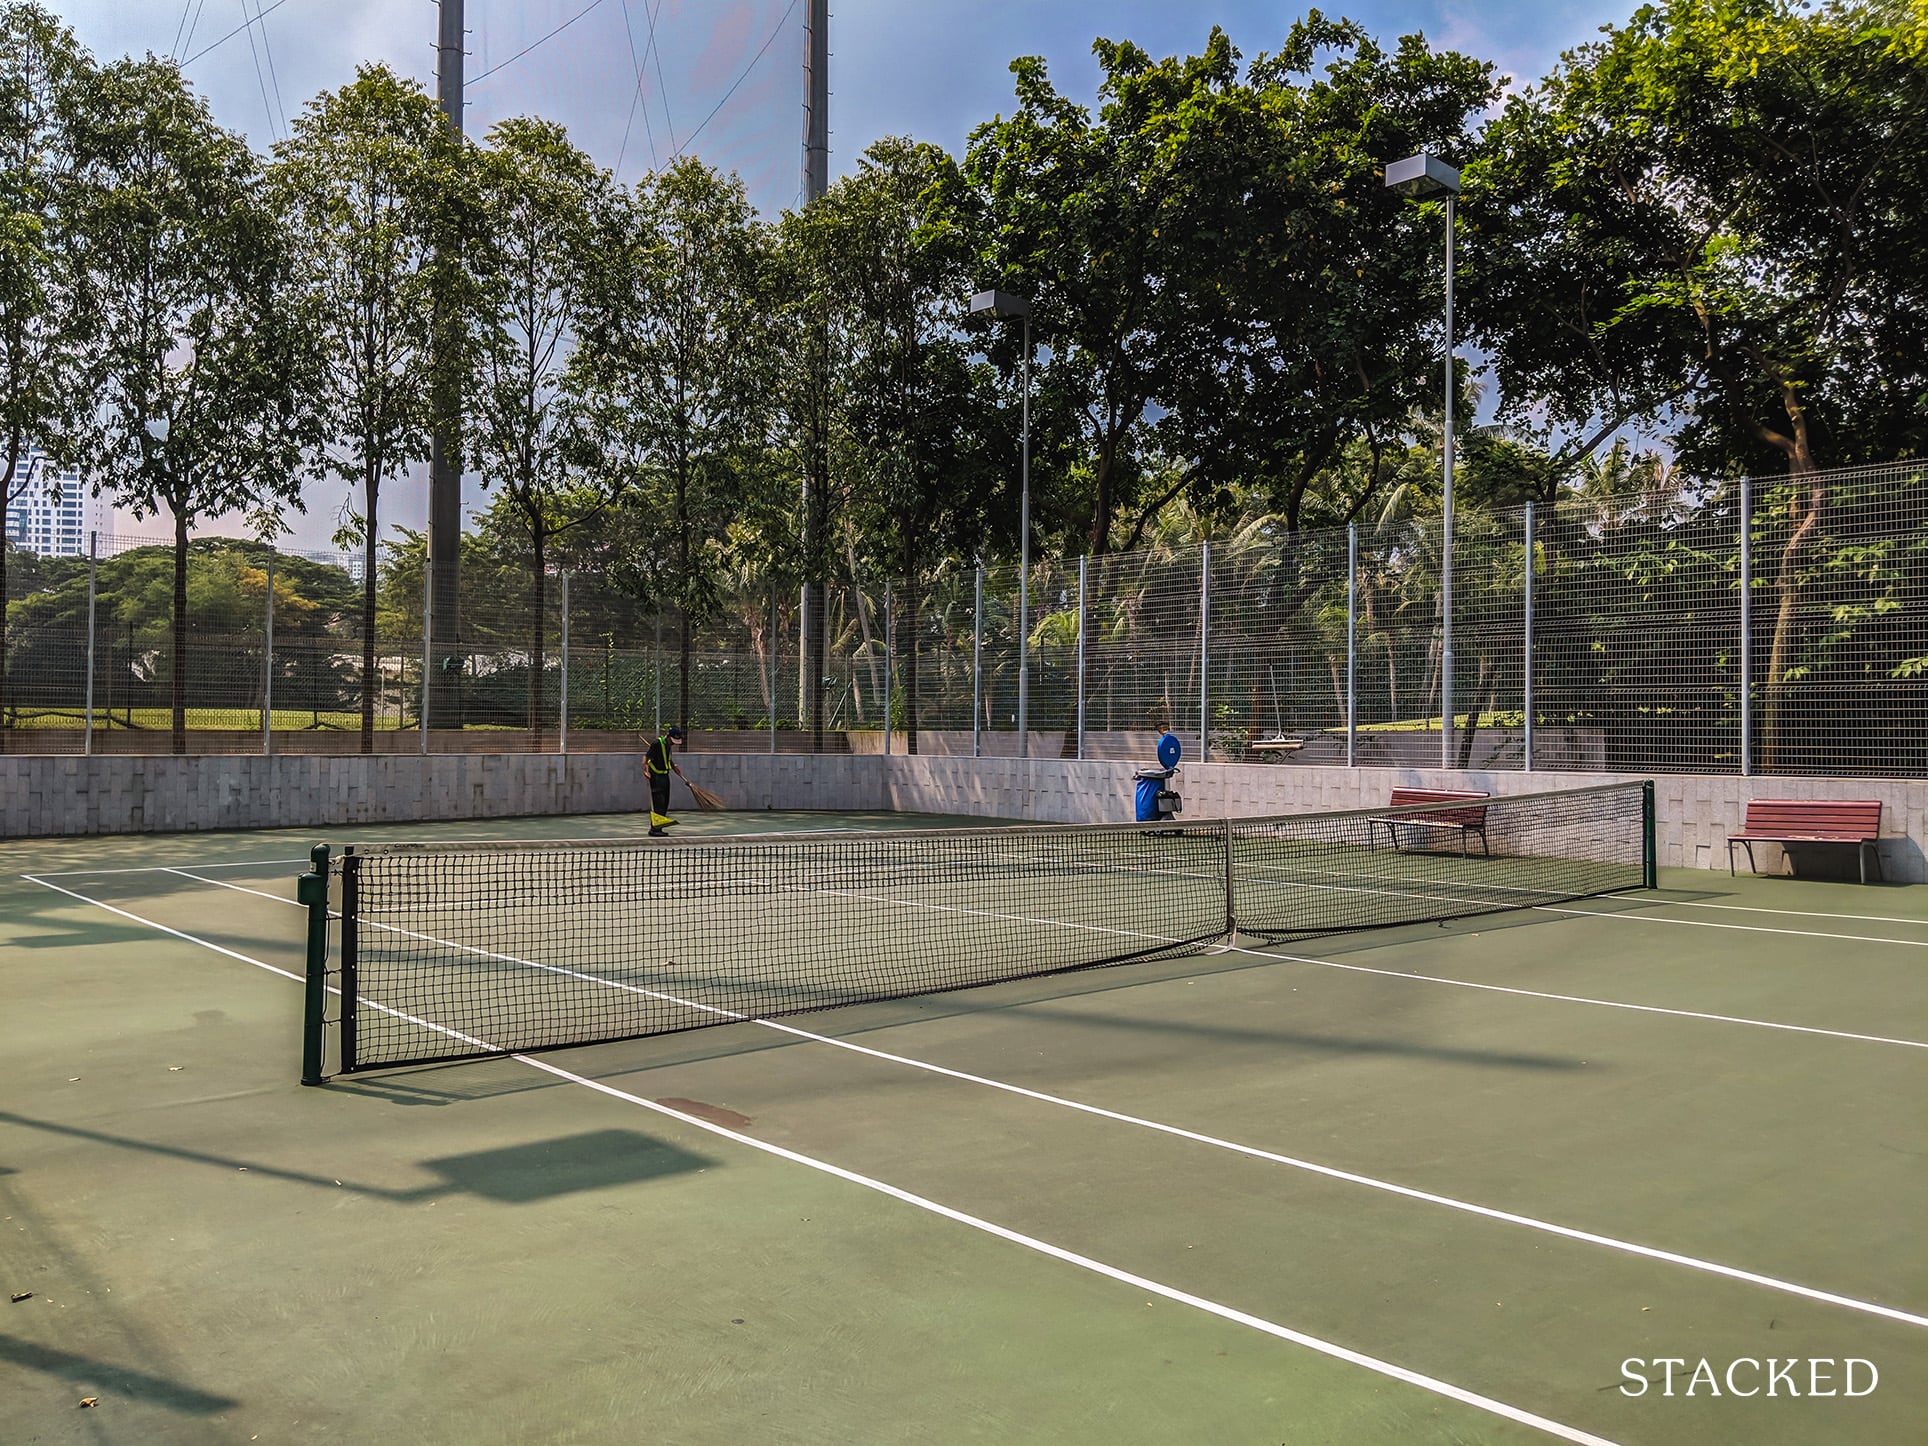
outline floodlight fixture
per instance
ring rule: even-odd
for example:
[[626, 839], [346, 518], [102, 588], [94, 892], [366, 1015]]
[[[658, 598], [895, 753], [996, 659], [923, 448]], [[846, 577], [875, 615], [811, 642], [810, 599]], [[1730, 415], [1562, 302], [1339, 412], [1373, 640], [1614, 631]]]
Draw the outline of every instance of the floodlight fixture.
[[1000, 318], [1018, 318], [1029, 317], [1030, 303], [1027, 298], [999, 290], [993, 289], [976, 293], [970, 300], [970, 311], [975, 314], [988, 312]]
[[1459, 170], [1429, 153], [1421, 152], [1406, 159], [1388, 164], [1385, 169], [1385, 186], [1408, 196], [1420, 198], [1458, 194], [1461, 188]]

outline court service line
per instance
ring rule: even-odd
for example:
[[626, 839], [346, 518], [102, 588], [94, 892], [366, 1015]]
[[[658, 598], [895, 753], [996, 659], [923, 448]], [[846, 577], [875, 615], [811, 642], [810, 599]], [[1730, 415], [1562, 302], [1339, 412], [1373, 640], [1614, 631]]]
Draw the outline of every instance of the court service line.
[[1928, 928], [1928, 917], [1886, 916], [1875, 916], [1796, 909], [1778, 909], [1759, 906], [1745, 906], [1682, 900], [1658, 900], [1666, 906], [1762, 913], [1775, 915], [1833, 919], [1867, 922], [1891, 922]]
[[[44, 871], [36, 875], [24, 874], [19, 876], [39, 882], [49, 878], [88, 877], [99, 875], [117, 875], [153, 872], [178, 872], [178, 866], [141, 866], [62, 871]], [[311, 861], [305, 857], [300, 859], [262, 859], [216, 862], [196, 863], [190, 867], [204, 869], [300, 866]]]
[[1580, 909], [1547, 905], [1534, 905], [1534, 909], [1544, 912], [1595, 918], [1606, 918], [1663, 925], [1705, 928], [1864, 943], [1893, 944], [1907, 947], [1928, 948], [1928, 940], [1902, 939], [1883, 936], [1854, 935], [1807, 930], [1774, 928], [1757, 925], [1721, 923], [1694, 919], [1670, 919], [1633, 911], [1619, 912]]
[[[1928, 1317], [1729, 1265], [1435, 1193], [1092, 1104], [811, 1031], [790, 1024], [692, 1000], [643, 986], [462, 944], [384, 925], [383, 930], [431, 940], [470, 954], [537, 969], [764, 1028], [790, 1036], [1078, 1112], [1421, 1202], [1750, 1284], [1927, 1329]], [[269, 898], [277, 897], [224, 882], [223, 886]]]
[[[1928, 1050], [1928, 1041], [1876, 1035], [1706, 1012], [1534, 990], [1382, 968], [1223, 942], [1198, 948], [1199, 955], [1232, 953], [1339, 970], [1539, 999], [1814, 1035], [1818, 1036]], [[1015, 922], [1056, 924], [1060, 921], [857, 893], [844, 893], [846, 897]], [[473, 954], [565, 974], [575, 974], [558, 966], [542, 965], [439, 938], [378, 924], [381, 928], [435, 941]], [[203, 879], [180, 870], [172, 870], [195, 881], [244, 892], [298, 907], [294, 900], [214, 879]], [[1078, 925], [1074, 927], [1184, 946], [1187, 941], [1138, 931]], [[666, 995], [656, 996], [687, 1007], [749, 1018]], [[607, 984], [616, 982], [583, 975], [573, 976]], [[626, 990], [637, 986], [615, 985]]]
[[[525, 1054], [507, 1056], [525, 1066], [663, 1116], [746, 1147], [836, 1178], [1098, 1275], [1451, 1400], [1583, 1446], [1618, 1446], [1610, 1440], [1422, 1373], [1131, 1272], [835, 1164], [736, 1131]], [[30, 875], [21, 876], [36, 884], [153, 929], [298, 982], [300, 975]], [[414, 1019], [432, 1031], [493, 1051], [494, 1046], [445, 1027]], [[374, 1003], [389, 1014], [398, 1012]]]

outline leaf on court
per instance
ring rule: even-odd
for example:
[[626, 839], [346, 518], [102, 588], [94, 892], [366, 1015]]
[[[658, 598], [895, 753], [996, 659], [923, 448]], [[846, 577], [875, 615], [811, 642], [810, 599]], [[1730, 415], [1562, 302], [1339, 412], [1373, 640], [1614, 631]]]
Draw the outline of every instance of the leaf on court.
[[32, 1298], [34, 1293], [29, 1291], [11, 1294], [11, 1303], [20, 1303]]
[[97, 1406], [99, 1397], [89, 1397], [81, 1398], [78, 1404], [80, 1408], [91, 1408]]
[[68, 1082], [79, 1082], [82, 1077], [69, 1077]]
[[180, 1072], [185, 1068], [182, 1066], [168, 1066], [169, 1072]]

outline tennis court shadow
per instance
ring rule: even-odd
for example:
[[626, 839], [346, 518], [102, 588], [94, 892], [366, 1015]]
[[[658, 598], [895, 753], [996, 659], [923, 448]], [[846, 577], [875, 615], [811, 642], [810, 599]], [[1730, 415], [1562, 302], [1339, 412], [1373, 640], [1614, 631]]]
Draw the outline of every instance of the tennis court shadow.
[[640, 1183], [718, 1166], [719, 1162], [638, 1131], [612, 1129], [420, 1162], [422, 1166], [443, 1178], [446, 1187], [427, 1187], [419, 1194], [441, 1196], [458, 1191], [501, 1203], [526, 1204], [584, 1191]]
[[119, 1366], [0, 1333], [0, 1361], [94, 1388], [101, 1392], [191, 1415], [213, 1415], [241, 1404], [236, 1400], [129, 1367]]

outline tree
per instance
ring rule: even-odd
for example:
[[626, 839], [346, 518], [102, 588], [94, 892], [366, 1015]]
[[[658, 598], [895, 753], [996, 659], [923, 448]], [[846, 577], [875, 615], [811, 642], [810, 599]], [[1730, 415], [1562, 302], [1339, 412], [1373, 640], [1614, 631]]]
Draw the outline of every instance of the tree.
[[1541, 87], [1514, 101], [1490, 131], [1479, 183], [1502, 226], [1479, 314], [1509, 409], [1541, 414], [1581, 439], [1563, 455], [1576, 462], [1628, 419], [1670, 408], [1679, 459], [1704, 475], [1779, 470], [1787, 480], [1762, 500], [1787, 531], [1770, 583], [1776, 602], [1763, 717], [1762, 767], [1776, 766], [1801, 577], [1824, 530], [1829, 488], [1815, 473], [1826, 466], [1919, 454], [1928, 441], [1928, 204], [1920, 183], [1921, 136], [1928, 133], [1928, 57], [1919, 43], [1922, 22], [1894, 3], [1832, 3], [1809, 9], [1786, 0], [1674, 0], [1568, 55]]
[[840, 470], [849, 481], [849, 533], [868, 561], [903, 581], [907, 748], [917, 751], [921, 588], [930, 565], [948, 552], [967, 553], [981, 540], [994, 478], [975, 419], [996, 409], [986, 379], [973, 376], [960, 334], [972, 242], [938, 200], [957, 184], [955, 163], [937, 147], [890, 138], [867, 149], [856, 175], [839, 181], [819, 203], [827, 238], [828, 289], [840, 302], [851, 347], [845, 392], [848, 426]]
[[99, 408], [87, 459], [117, 503], [139, 517], [169, 513], [174, 532], [172, 711], [173, 751], [184, 754], [188, 628], [188, 533], [198, 518], [247, 508], [271, 528], [282, 509], [301, 505], [297, 465], [312, 434], [301, 401], [309, 366], [304, 320], [289, 306], [287, 237], [264, 192], [259, 167], [242, 139], [215, 126], [204, 101], [190, 94], [174, 64], [152, 58], [107, 66], [93, 78], [85, 103], [80, 241], [86, 286], [97, 308], [91, 391]]
[[438, 302], [459, 314], [470, 298], [458, 261], [477, 219], [469, 196], [471, 157], [465, 144], [419, 85], [381, 66], [363, 66], [352, 84], [311, 101], [278, 151], [271, 173], [276, 197], [299, 241], [295, 274], [312, 319], [324, 369], [316, 393], [328, 441], [314, 456], [315, 470], [360, 488], [360, 509], [344, 532], [364, 550], [362, 750], [372, 751], [377, 674], [375, 665], [380, 491], [382, 482], [427, 455], [438, 367], [461, 368], [461, 349], [434, 346]]
[[[1363, 513], [1385, 483], [1412, 417], [1439, 410], [1442, 317], [1439, 207], [1416, 208], [1383, 185], [1383, 165], [1421, 148], [1457, 158], [1470, 149], [1469, 125], [1498, 92], [1490, 64], [1406, 38], [1389, 54], [1353, 23], [1315, 15], [1295, 24], [1279, 53], [1255, 60], [1244, 83], [1196, 89], [1169, 120], [1171, 160], [1164, 224], [1188, 239], [1191, 263], [1171, 279], [1179, 339], [1161, 395], [1170, 413], [1158, 426], [1162, 446], [1183, 464], [1154, 507], [1183, 489], [1205, 513], [1221, 511], [1242, 485], [1261, 488], [1286, 529], [1350, 523]], [[1357, 470], [1336, 465], [1355, 442], [1372, 454], [1372, 465]], [[1237, 53], [1217, 34], [1212, 49], [1234, 66]]]
[[689, 725], [693, 625], [715, 614], [730, 543], [730, 526], [742, 504], [745, 482], [762, 463], [766, 437], [768, 359], [761, 332], [766, 239], [754, 222], [741, 184], [687, 157], [611, 201], [597, 240], [598, 267], [588, 304], [590, 323], [579, 351], [592, 420], [635, 470], [631, 504], [657, 526], [652, 552], [632, 561], [632, 575], [647, 590], [673, 603], [680, 616], [678, 722]]
[[[8, 4], [0, 9], [0, 513], [20, 499], [33, 483], [29, 445], [60, 461], [76, 455], [75, 436], [85, 416], [80, 404], [87, 392], [80, 382], [88, 330], [71, 237], [76, 165], [74, 118], [77, 92], [92, 66], [69, 32], [37, 4]], [[0, 543], [0, 750], [6, 746], [8, 639], [7, 547]]]
[[592, 216], [606, 205], [606, 179], [555, 123], [515, 118], [495, 126], [477, 163], [483, 206], [490, 219], [489, 243], [475, 254], [478, 281], [473, 350], [480, 382], [473, 396], [470, 439], [475, 465], [501, 492], [527, 544], [532, 597], [528, 722], [538, 742], [543, 728], [546, 572], [553, 539], [603, 514], [625, 479], [602, 455], [600, 426], [587, 425], [582, 389], [591, 369], [569, 365], [585, 316], [585, 261], [593, 239]]

